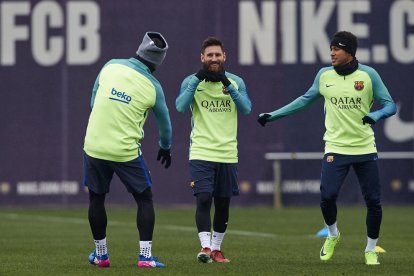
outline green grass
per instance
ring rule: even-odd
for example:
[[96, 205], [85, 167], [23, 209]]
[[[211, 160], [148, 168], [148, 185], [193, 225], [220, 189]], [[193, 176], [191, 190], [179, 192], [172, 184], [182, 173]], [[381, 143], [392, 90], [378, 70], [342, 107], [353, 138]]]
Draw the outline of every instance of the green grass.
[[94, 247], [87, 219], [87, 208], [53, 209], [0, 209], [0, 275], [134, 275], [138, 273], [165, 275], [360, 275], [366, 274], [389, 275], [413, 275], [414, 267], [412, 232], [414, 228], [414, 222], [412, 218], [414, 207], [385, 207], [379, 245], [388, 252], [380, 255], [381, 265], [372, 267], [365, 266], [363, 252], [366, 244], [365, 211], [364, 207], [339, 207], [338, 225], [341, 232], [341, 240], [331, 261], [323, 264], [319, 259], [319, 251], [324, 239], [315, 237], [315, 233], [322, 228], [322, 217], [318, 208], [286, 208], [280, 211], [268, 208], [232, 208], [228, 230], [221, 249], [232, 262], [228, 264], [201, 264], [196, 261], [196, 255], [200, 247], [194, 221], [194, 210], [189, 208], [156, 208], [156, 222], [152, 253], [168, 266], [164, 269], [143, 270], [136, 267], [136, 259], [138, 251], [138, 236], [135, 226], [135, 210], [131, 208], [122, 208], [108, 206], [109, 222], [107, 232], [111, 263], [110, 269], [100, 269], [88, 264], [87, 256]]

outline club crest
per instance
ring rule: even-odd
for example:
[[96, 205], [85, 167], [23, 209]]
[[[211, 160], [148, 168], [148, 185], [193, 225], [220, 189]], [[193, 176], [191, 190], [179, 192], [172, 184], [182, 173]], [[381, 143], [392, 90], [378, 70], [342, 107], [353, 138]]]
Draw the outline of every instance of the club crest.
[[226, 87], [224, 86], [223, 85], [222, 90], [223, 94], [228, 95], [230, 94], [228, 93]]
[[364, 89], [364, 81], [356, 81], [355, 80], [354, 85], [355, 90], [360, 91]]
[[327, 162], [330, 163], [334, 161], [334, 156], [327, 156], [326, 159]]

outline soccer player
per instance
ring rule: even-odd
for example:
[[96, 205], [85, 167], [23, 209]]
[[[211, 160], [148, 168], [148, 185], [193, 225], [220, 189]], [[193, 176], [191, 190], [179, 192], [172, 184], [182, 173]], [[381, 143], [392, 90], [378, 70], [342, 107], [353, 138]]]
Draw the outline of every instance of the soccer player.
[[92, 108], [86, 133], [84, 145], [84, 183], [89, 189], [89, 206], [88, 217], [96, 248], [89, 257], [90, 263], [103, 267], [110, 267], [106, 239], [107, 217], [105, 207], [105, 195], [109, 192], [110, 182], [115, 172], [136, 201], [138, 209], [136, 218], [136, 222], [140, 237], [139, 248], [138, 267], [157, 267], [162, 269], [165, 265], [152, 256], [151, 249], [155, 218], [151, 189], [152, 183], [150, 173], [144, 160], [141, 149], [141, 141], [144, 136], [143, 127], [148, 116], [149, 108], [153, 111], [158, 125], [160, 138], [159, 143], [160, 147], [157, 158], [167, 169], [171, 163], [171, 157], [170, 153], [172, 130], [169, 114], [162, 87], [153, 74], [156, 68], [163, 62], [168, 48], [168, 44], [162, 35], [156, 32], [147, 32], [134, 57], [127, 59], [112, 59], [105, 64], [97, 77], [92, 92], [91, 104]]
[[[367, 227], [367, 245], [365, 249], [365, 263], [370, 266], [379, 264], [375, 248], [378, 239], [382, 217], [380, 182], [377, 162], [378, 158], [373, 129], [371, 125], [396, 113], [396, 106], [387, 89], [379, 75], [373, 68], [359, 63], [355, 56], [357, 48], [357, 38], [351, 32], [341, 31], [334, 35], [330, 45], [331, 66], [323, 68], [319, 71], [310, 89], [302, 96], [281, 108], [269, 113], [263, 113], [259, 115], [258, 121], [263, 127], [268, 122], [293, 114], [307, 107], [321, 97], [325, 98], [325, 123], [326, 131], [324, 135], [325, 149], [321, 173], [321, 201], [320, 206], [329, 234], [320, 252], [320, 260], [325, 261], [331, 259], [334, 249], [340, 238], [340, 233], [337, 226], [337, 207], [336, 202], [340, 189], [351, 166], [355, 169], [367, 209], [366, 223]], [[374, 100], [378, 100], [382, 107], [374, 112], [370, 110]]]
[[[222, 253], [221, 246], [227, 227], [229, 216], [229, 209], [231, 197], [239, 194], [237, 175], [238, 156], [237, 151], [237, 110], [246, 115], [251, 112], [251, 104], [244, 81], [239, 77], [224, 70], [224, 64], [226, 59], [223, 44], [217, 37], [207, 37], [202, 44], [201, 55], [202, 68], [198, 72], [187, 77], [183, 80], [179, 94], [176, 100], [176, 107], [179, 112], [185, 112], [190, 108], [192, 112], [192, 129], [190, 137], [189, 163], [191, 179], [191, 187], [196, 199], [196, 213], [195, 218], [202, 250], [198, 253], [197, 258], [200, 262], [209, 263], [213, 261], [225, 263], [230, 262]], [[210, 211], [213, 200], [215, 208], [212, 238]]]

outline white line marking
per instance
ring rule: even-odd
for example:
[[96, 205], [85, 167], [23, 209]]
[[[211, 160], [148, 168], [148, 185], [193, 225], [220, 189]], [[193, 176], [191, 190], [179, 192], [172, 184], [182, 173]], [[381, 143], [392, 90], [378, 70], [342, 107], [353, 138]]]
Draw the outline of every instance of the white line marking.
[[[84, 219], [76, 218], [58, 217], [50, 216], [34, 216], [24, 215], [13, 213], [0, 213], [0, 217], [12, 220], [24, 220], [45, 222], [68, 223], [87, 225], [89, 224], [88, 220]], [[238, 230], [229, 230], [225, 232], [230, 235], [247, 236], [251, 237], [272, 238], [281, 237], [275, 234], [269, 233], [258, 232]], [[182, 226], [174, 225], [165, 225], [161, 224], [156, 226], [156, 228], [159, 228], [176, 231], [195, 232], [197, 231], [195, 227]], [[135, 226], [135, 223], [130, 223], [111, 220], [108, 221], [108, 225], [114, 226]]]

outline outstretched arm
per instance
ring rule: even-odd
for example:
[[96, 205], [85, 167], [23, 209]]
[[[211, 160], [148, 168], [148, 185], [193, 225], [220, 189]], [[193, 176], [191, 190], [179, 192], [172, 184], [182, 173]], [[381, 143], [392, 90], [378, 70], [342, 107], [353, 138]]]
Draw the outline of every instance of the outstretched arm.
[[269, 113], [261, 113], [259, 116], [258, 121], [263, 127], [268, 122], [273, 121], [278, 119], [295, 113], [299, 111], [304, 109], [309, 106], [319, 98], [321, 97], [319, 90], [319, 78], [321, 70], [316, 77], [312, 85], [308, 91], [303, 95], [299, 97], [290, 103], [286, 105], [281, 108]]

